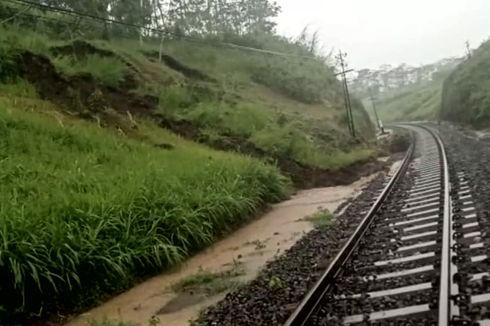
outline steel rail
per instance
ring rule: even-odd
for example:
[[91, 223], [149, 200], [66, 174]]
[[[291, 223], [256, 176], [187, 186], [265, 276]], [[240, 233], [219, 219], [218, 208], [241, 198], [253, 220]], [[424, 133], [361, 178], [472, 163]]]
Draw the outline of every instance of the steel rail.
[[443, 184], [443, 195], [444, 193], [443, 206], [442, 246], [441, 255], [440, 277], [439, 292], [438, 321], [438, 326], [447, 326], [454, 315], [458, 314], [456, 306], [452, 304], [451, 297], [454, 293], [451, 291], [453, 287], [452, 270], [454, 267], [451, 260], [452, 252], [452, 239], [453, 229], [450, 192], [450, 182], [448, 164], [446, 153], [441, 137], [435, 130], [419, 124], [418, 127], [428, 131], [435, 139], [439, 148], [444, 181]]
[[[442, 216], [440, 270], [437, 280], [439, 284], [437, 320], [439, 326], [448, 326], [452, 319], [459, 315], [459, 307], [452, 301], [452, 297], [458, 294], [457, 284], [453, 283], [453, 277], [457, 270], [456, 265], [452, 262], [454, 241], [453, 236], [454, 231], [453, 227], [450, 190], [451, 192], [448, 163], [445, 148], [439, 133], [435, 130], [426, 126], [413, 124], [396, 125], [411, 130], [413, 135], [414, 129], [422, 129], [429, 133], [434, 139], [439, 153], [439, 162], [441, 170], [442, 185], [441, 190], [442, 198]], [[342, 267], [355, 251], [361, 239], [375, 219], [376, 214], [384, 201], [391, 192], [398, 181], [406, 172], [414, 154], [415, 140], [411, 145], [405, 156], [403, 163], [393, 176], [353, 234], [322, 276], [308, 293], [284, 325], [289, 326], [300, 326], [307, 325], [311, 316], [317, 311], [322, 300], [335, 283], [336, 279], [342, 271]]]
[[329, 291], [335, 279], [342, 269], [342, 267], [351, 256], [357, 247], [360, 241], [372, 223], [379, 209], [392, 190], [394, 186], [407, 170], [414, 154], [415, 142], [412, 135], [412, 143], [407, 151], [402, 163], [369, 210], [353, 234], [334, 259], [325, 272], [308, 293], [297, 308], [288, 319], [284, 325], [287, 326], [300, 326], [307, 325], [308, 320], [313, 313], [317, 308], [324, 295]]

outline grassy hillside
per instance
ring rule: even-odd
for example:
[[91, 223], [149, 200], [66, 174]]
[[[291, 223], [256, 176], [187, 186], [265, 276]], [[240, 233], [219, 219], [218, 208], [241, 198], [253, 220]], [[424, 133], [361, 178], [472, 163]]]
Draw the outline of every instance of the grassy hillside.
[[460, 64], [444, 83], [442, 109], [442, 119], [464, 124], [468, 124], [476, 128], [486, 128], [490, 127], [490, 41], [486, 41], [476, 50], [471, 58]]
[[[340, 87], [329, 66], [314, 58], [281, 58], [209, 44], [170, 40], [164, 43], [163, 63], [158, 62], [158, 43], [147, 42], [141, 48], [137, 41], [126, 40], [104, 41], [99, 40], [66, 42], [27, 31], [4, 29], [1, 34], [4, 57], [15, 65], [22, 61], [20, 73], [3, 79], [7, 84], [30, 83], [42, 97], [61, 105], [76, 113], [99, 120], [103, 106], [124, 114], [126, 111], [162, 119], [166, 127], [199, 141], [214, 145], [236, 140], [249, 143], [274, 157], [286, 157], [303, 164], [334, 169], [368, 158], [372, 153], [364, 147], [355, 146], [347, 135]], [[374, 132], [362, 105], [357, 105], [355, 114], [362, 138], [369, 139]], [[49, 81], [42, 80], [42, 76], [33, 76], [30, 72], [51, 64], [55, 68]], [[275, 45], [286, 51], [290, 45], [284, 40], [273, 37], [263, 42], [273, 49]], [[63, 85], [49, 85], [68, 89], [68, 94], [54, 93], [46, 83], [60, 83], [57, 73], [68, 82]], [[346, 152], [354, 152], [349, 160], [337, 162], [335, 156], [349, 157]], [[26, 50], [44, 58], [42, 63], [35, 57], [25, 54]], [[292, 54], [298, 54], [301, 50], [293, 47]], [[184, 123], [191, 130], [180, 130]], [[3, 70], [9, 74], [8, 63]], [[116, 99], [125, 98], [126, 102]]]
[[[433, 80], [414, 84], [397, 89], [384, 92], [377, 96], [377, 107], [379, 116], [381, 120], [386, 122], [403, 121], [432, 120], [438, 119], [441, 106], [442, 92], [444, 79], [449, 75], [450, 71], [445, 69], [433, 75]], [[363, 102], [374, 121], [371, 100], [367, 97]]]
[[[442, 87], [442, 80], [438, 79], [431, 82], [408, 86], [393, 92], [389, 92], [379, 95], [377, 103], [378, 113], [381, 120], [386, 122], [401, 121], [432, 120], [436, 118], [440, 107]], [[365, 104], [368, 109], [371, 104], [370, 100], [366, 99]]]
[[0, 96], [0, 168], [1, 190], [0, 233], [2, 240], [0, 248], [0, 274], [2, 278], [0, 302], [0, 325], [12, 324], [14, 315], [19, 314], [24, 318], [39, 311], [48, 312], [87, 306], [106, 295], [126, 288], [140, 277], [177, 263], [196, 250], [210, 244], [216, 237], [249, 218], [266, 203], [284, 198], [287, 191], [287, 182], [275, 168], [255, 160], [209, 149], [187, 141], [143, 122], [139, 125], [141, 136], [148, 135], [147, 142], [131, 140], [106, 130], [59, 115], [53, 105], [39, 100], [14, 99]]

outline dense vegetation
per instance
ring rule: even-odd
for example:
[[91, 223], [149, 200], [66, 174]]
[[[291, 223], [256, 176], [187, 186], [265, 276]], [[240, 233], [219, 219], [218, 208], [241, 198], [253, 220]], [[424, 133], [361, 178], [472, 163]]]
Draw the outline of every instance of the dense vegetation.
[[442, 119], [464, 124], [468, 124], [477, 128], [488, 128], [490, 121], [490, 42], [486, 41], [473, 54], [471, 58], [460, 64], [444, 83], [442, 107]]
[[[143, 1], [143, 8], [135, 1], [97, 0], [83, 1], [51, 0], [36, 2], [130, 24], [137, 24], [154, 29], [143, 29], [8, 1], [0, 4], [0, 116], [0, 237], [0, 324], [21, 323], [34, 316], [45, 318], [58, 312], [79, 311], [151, 274], [173, 265], [249, 218], [266, 204], [286, 197], [290, 183], [274, 165], [282, 160], [296, 167], [339, 169], [370, 158], [374, 151], [367, 145], [347, 137], [341, 91], [327, 60], [319, 56], [307, 34], [295, 41], [274, 35], [272, 19], [279, 11], [275, 4], [265, 0], [243, 1], [207, 1], [207, 10], [203, 1]], [[361, 104], [354, 100], [355, 115], [363, 140], [372, 136], [372, 127]], [[164, 128], [201, 143], [262, 157], [264, 161], [219, 151], [182, 139]], [[286, 56], [271, 56], [270, 52], [283, 52]], [[254, 46], [254, 52], [236, 46]]]
[[79, 126], [65, 120], [61, 126], [55, 119], [17, 111], [8, 105], [8, 101], [2, 100], [0, 114], [0, 178], [2, 182], [0, 195], [2, 204], [0, 219], [1, 238], [0, 273], [2, 277], [0, 303], [4, 310], [0, 317], [13, 312], [33, 313], [42, 310], [52, 311], [60, 307], [84, 306], [102, 295], [126, 288], [137, 278], [179, 262], [190, 253], [211, 243], [217, 236], [253, 215], [264, 203], [284, 198], [285, 182], [276, 169], [254, 160], [214, 151], [184, 141], [161, 130], [159, 140], [167, 141], [174, 149], [165, 151], [139, 142], [126, 140], [88, 125]]

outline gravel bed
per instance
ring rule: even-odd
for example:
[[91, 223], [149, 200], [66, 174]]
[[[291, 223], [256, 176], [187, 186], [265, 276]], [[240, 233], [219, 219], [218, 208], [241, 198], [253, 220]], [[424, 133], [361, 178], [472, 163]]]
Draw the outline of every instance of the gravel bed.
[[[355, 212], [367, 207], [370, 200], [370, 192], [380, 186], [379, 178], [332, 226], [312, 231], [295, 245], [284, 255], [267, 265], [256, 280], [228, 295], [217, 305], [203, 312], [199, 320], [199, 325], [280, 325], [285, 321], [350, 235], [361, 218]], [[480, 281], [469, 281], [472, 274], [490, 271], [490, 258], [474, 264], [469, 261], [471, 256], [486, 254], [490, 257], [490, 144], [479, 140], [451, 126], [443, 126], [439, 128], [446, 148], [454, 191], [459, 187], [455, 173], [464, 172], [469, 183], [470, 189], [477, 215], [477, 219], [465, 220], [458, 220], [458, 214], [463, 214], [462, 209], [467, 207], [464, 200], [459, 200], [454, 196], [456, 229], [461, 230], [464, 224], [479, 221], [479, 227], [465, 228], [464, 232], [481, 231], [481, 235], [475, 240], [485, 242], [485, 247], [481, 249], [461, 249], [460, 254], [463, 258], [455, 262], [458, 267], [457, 281], [462, 295], [460, 306], [465, 318], [476, 320], [490, 317], [490, 302], [476, 305], [469, 304], [470, 295], [490, 292], [490, 277], [486, 277]], [[342, 325], [341, 316], [358, 313], [367, 314], [374, 310], [382, 310], [405, 305], [402, 303], [433, 303], [437, 295], [437, 290], [405, 295], [399, 295], [373, 300], [351, 299], [339, 300], [333, 296], [337, 293], [346, 293], [357, 294], [384, 289], [386, 285], [395, 286], [404, 286], [431, 280], [431, 273], [423, 274], [413, 277], [399, 278], [395, 284], [382, 281], [362, 282], [359, 276], [370, 276], [430, 264], [438, 271], [440, 264], [439, 258], [430, 258], [413, 263], [405, 263], [394, 266], [384, 266], [372, 267], [372, 261], [378, 259], [383, 251], [396, 250], [397, 243], [386, 243], [387, 238], [398, 238], [395, 234], [386, 235], [387, 220], [384, 224], [380, 218], [382, 228], [369, 230], [375, 240], [360, 247], [357, 257], [352, 260], [327, 301], [311, 322], [315, 325]], [[402, 221], [404, 217], [398, 213], [416, 174], [412, 173], [397, 190], [390, 202], [383, 205], [383, 218], [392, 217]], [[378, 322], [372, 321], [368, 325], [433, 325], [438, 318], [430, 313], [419, 317], [415, 316], [405, 319], [392, 319]], [[464, 245], [476, 242], [471, 239], [461, 239], [457, 241]], [[280, 280], [280, 286], [270, 286], [273, 279]], [[404, 241], [404, 245], [410, 245], [411, 241]], [[423, 240], [418, 238], [413, 244]]]
[[265, 325], [270, 326], [283, 324], [301, 301], [348, 239], [364, 216], [358, 213], [369, 209], [375, 200], [375, 193], [382, 188], [385, 177], [380, 175], [348, 206], [344, 213], [338, 217], [329, 225], [319, 227], [307, 234], [285, 253], [267, 264], [256, 279], [232, 292], [217, 304], [205, 310], [195, 322], [195, 325], [244, 326], [252, 325], [256, 326]]
[[[371, 325], [375, 324], [369, 320], [370, 313], [426, 304], [437, 307], [438, 290], [437, 273], [440, 263], [437, 253], [439, 249], [437, 245], [397, 252], [397, 247], [425, 242], [425, 237], [420, 237], [409, 240], [400, 241], [401, 237], [429, 231], [439, 231], [440, 225], [423, 227], [424, 223], [419, 223], [422, 227], [411, 230], [407, 230], [408, 224], [397, 226], [389, 225], [395, 222], [403, 222], [414, 219], [412, 214], [421, 212], [420, 217], [430, 216], [435, 214], [426, 212], [427, 208], [417, 209], [406, 214], [400, 210], [405, 207], [404, 199], [408, 197], [420, 172], [415, 169], [411, 168], [396, 187], [375, 218], [373, 223], [350, 260], [344, 268], [341, 276], [337, 278], [333, 290], [323, 299], [319, 309], [309, 321], [309, 325], [342, 325], [342, 316], [363, 315], [365, 321], [360, 325]], [[424, 313], [422, 319], [414, 315], [399, 319], [393, 318], [378, 322], [379, 325], [431, 325], [433, 310]], [[375, 295], [371, 296], [368, 292], [399, 288], [420, 283], [431, 283], [433, 288], [410, 292], [402, 293], [379, 297]], [[427, 265], [434, 265], [433, 271], [420, 274], [414, 274], [404, 277], [396, 277], [384, 279], [377, 279], [377, 275], [384, 274], [421, 267]], [[382, 262], [413, 255], [435, 251], [435, 256], [411, 261], [394, 263]], [[437, 232], [436, 235], [428, 235], [427, 240], [438, 240], [442, 232]], [[433, 219], [440, 222], [442, 215]], [[353, 298], [352, 294], [360, 295]], [[363, 282], [363, 277], [369, 280]], [[439, 209], [439, 205], [433, 207]]]
[[[469, 281], [472, 274], [490, 271], [490, 259], [475, 263], [470, 262], [470, 257], [477, 255], [490, 254], [490, 147], [490, 143], [476, 139], [472, 133], [459, 128], [446, 125], [440, 127], [440, 132], [446, 147], [454, 191], [460, 186], [456, 173], [465, 172], [465, 179], [469, 181], [470, 193], [473, 199], [477, 215], [477, 219], [465, 220], [456, 217], [457, 222], [462, 224], [478, 221], [480, 226], [463, 229], [466, 232], [480, 231], [482, 235], [475, 240], [485, 243], [484, 248], [478, 249], [463, 248], [458, 252], [461, 257], [456, 263], [458, 267], [458, 283], [460, 292], [467, 295], [460, 306], [465, 317], [475, 320], [490, 318], [489, 310], [490, 302], [471, 306], [469, 299], [471, 295], [486, 293], [490, 293], [490, 278], [485, 278], [480, 281]], [[458, 200], [457, 195], [452, 193], [458, 207], [454, 212], [459, 216], [459, 209], [466, 207], [463, 200]], [[457, 239], [464, 246], [473, 243], [475, 239]]]
[[397, 279], [393, 278], [382, 280], [377, 280], [373, 277], [368, 278], [369, 281], [365, 282], [364, 278], [358, 277], [351, 277], [345, 278], [345, 282], [351, 283], [352, 287], [358, 289], [357, 292], [370, 292], [375, 291], [384, 290], [388, 288], [392, 288], [408, 286], [421, 283], [431, 282], [433, 278], [433, 274], [431, 270], [431, 272], [419, 273], [406, 276], [402, 278]]

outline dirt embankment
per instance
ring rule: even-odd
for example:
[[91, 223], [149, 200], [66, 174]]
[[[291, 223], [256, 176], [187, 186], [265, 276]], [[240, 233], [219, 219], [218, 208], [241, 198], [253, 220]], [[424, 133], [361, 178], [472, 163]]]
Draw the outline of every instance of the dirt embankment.
[[[263, 159], [270, 162], [276, 163], [281, 170], [292, 179], [296, 187], [304, 189], [349, 184], [363, 177], [384, 169], [384, 164], [373, 158], [363, 162], [359, 162], [339, 170], [323, 169], [306, 165], [287, 157], [274, 156], [257, 147], [246, 139], [230, 134], [223, 134], [219, 140], [211, 140], [204, 138], [199, 127], [188, 121], [180, 121], [172, 120], [157, 113], [158, 98], [150, 96], [143, 96], [136, 93], [137, 79], [133, 74], [129, 74], [124, 82], [118, 87], [110, 87], [101, 84], [90, 75], [84, 74], [68, 78], [59, 74], [48, 58], [26, 51], [17, 56], [17, 64], [18, 74], [33, 84], [42, 99], [48, 100], [56, 104], [81, 118], [94, 120], [104, 126], [116, 127], [130, 134], [130, 130], [125, 130], [126, 126], [120, 124], [120, 119], [108, 113], [109, 109], [125, 115], [128, 113], [151, 118], [159, 122], [160, 126], [168, 129], [188, 139], [203, 143], [220, 150], [232, 151]], [[105, 56], [115, 55], [109, 51], [98, 49], [84, 42], [75, 43], [71, 46], [53, 48], [52, 51], [58, 55], [63, 55], [77, 53], [78, 57], [96, 53]], [[131, 68], [132, 73], [136, 72]]]
[[[203, 72], [194, 68], [188, 66], [182, 63], [173, 57], [169, 55], [162, 53], [161, 56], [162, 61], [169, 67], [178, 72], [189, 78], [194, 79], [205, 81], [214, 81], [216, 80]], [[160, 58], [160, 53], [155, 51], [146, 54], [150, 59], [154, 61]]]
[[52, 102], [60, 106], [69, 110], [74, 110], [80, 113], [88, 110], [98, 114], [108, 108], [112, 108], [123, 113], [128, 112], [135, 114], [151, 115], [158, 102], [157, 98], [149, 96], [140, 96], [131, 91], [137, 86], [132, 76], [128, 75], [123, 83], [118, 88], [106, 86], [99, 83], [89, 74], [81, 74], [75, 77], [67, 78], [59, 74], [51, 62], [48, 58], [25, 51], [17, 56], [16, 60], [17, 66], [17, 71], [20, 76], [33, 84], [41, 98]]

